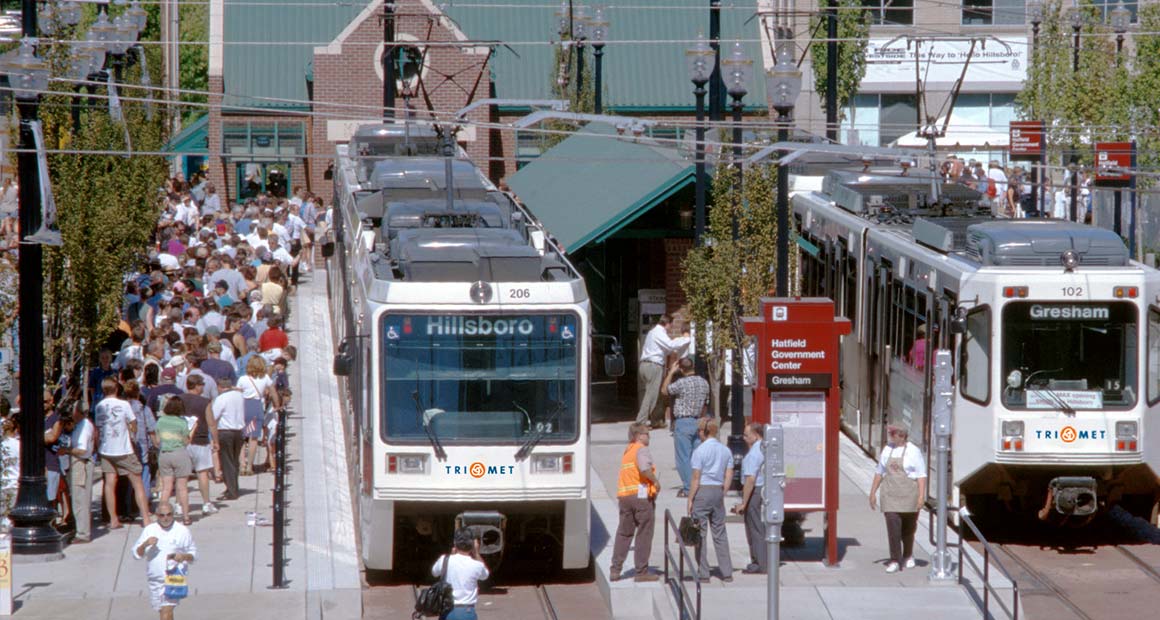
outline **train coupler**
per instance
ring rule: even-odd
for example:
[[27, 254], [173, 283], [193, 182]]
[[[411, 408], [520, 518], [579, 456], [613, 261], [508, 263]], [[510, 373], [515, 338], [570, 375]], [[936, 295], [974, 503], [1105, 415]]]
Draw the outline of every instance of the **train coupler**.
[[1039, 513], [1039, 518], [1047, 521], [1052, 507], [1059, 514], [1065, 517], [1085, 517], [1093, 515], [1098, 510], [1097, 491], [1097, 481], [1090, 477], [1059, 477], [1052, 480], [1048, 486], [1047, 500], [1043, 509]]
[[480, 554], [485, 555], [492, 555], [502, 552], [505, 543], [504, 536], [506, 525], [506, 516], [496, 511], [466, 511], [457, 515], [455, 519], [455, 528], [468, 527], [472, 529], [480, 540]]

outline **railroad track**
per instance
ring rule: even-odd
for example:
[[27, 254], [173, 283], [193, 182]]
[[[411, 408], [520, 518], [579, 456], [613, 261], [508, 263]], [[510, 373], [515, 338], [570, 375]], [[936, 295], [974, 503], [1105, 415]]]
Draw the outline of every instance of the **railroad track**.
[[1013, 576], [1018, 583], [1023, 612], [1028, 620], [1064, 620], [1071, 617], [1080, 620], [1104, 620], [1155, 617], [1155, 610], [1160, 608], [1160, 569], [1160, 554], [1151, 546], [1139, 546], [1140, 553], [1124, 545], [1110, 545], [1075, 547], [1048, 547], [999, 544], [998, 548], [1013, 570]]
[[[510, 620], [532, 620], [538, 618], [546, 620], [611, 620], [611, 614], [601, 605], [592, 602], [601, 600], [594, 584], [553, 583], [548, 584], [499, 586], [481, 590], [476, 607], [477, 614], [481, 619]], [[364, 590], [364, 613], [366, 617], [409, 618], [422, 586], [406, 584], [390, 586], [372, 586]]]

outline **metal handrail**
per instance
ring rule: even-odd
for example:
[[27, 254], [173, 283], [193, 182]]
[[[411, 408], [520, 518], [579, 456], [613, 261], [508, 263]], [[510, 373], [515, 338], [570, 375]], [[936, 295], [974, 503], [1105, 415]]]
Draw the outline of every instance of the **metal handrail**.
[[991, 546], [974, 523], [965, 509], [959, 509], [959, 518], [971, 531], [982, 545], [983, 549], [983, 568], [979, 568], [969, 554], [964, 554], [964, 549], [967, 545], [960, 542], [958, 556], [958, 581], [963, 584], [963, 574], [964, 560], [968, 561], [976, 573], [983, 579], [983, 612], [985, 618], [990, 618], [989, 603], [992, 594], [1007, 617], [1015, 620], [1019, 620], [1019, 588], [1017, 583], [1010, 573], [996, 557], [994, 563], [1004, 577], [1011, 583], [1013, 592], [1012, 609], [1008, 609], [989, 581], [989, 568], [992, 561], [992, 554]]
[[[680, 620], [700, 620], [702, 596], [699, 565], [690, 558], [681, 538], [679, 528], [674, 521], [670, 509], [665, 509], [664, 542], [664, 578], [666, 586], [670, 591], [677, 603]], [[692, 566], [695, 585], [695, 602], [686, 590], [684, 583], [686, 561]], [[674, 534], [677, 540], [679, 551], [675, 560], [670, 549], [670, 531]], [[670, 564], [676, 565], [677, 570], [675, 579], [670, 576]]]

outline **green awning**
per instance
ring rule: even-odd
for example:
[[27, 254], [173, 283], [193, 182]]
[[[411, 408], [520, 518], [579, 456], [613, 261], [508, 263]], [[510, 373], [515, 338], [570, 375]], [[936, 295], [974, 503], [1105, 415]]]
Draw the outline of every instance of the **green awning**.
[[176, 136], [170, 139], [164, 147], [163, 151], [185, 154], [193, 153], [200, 154], [208, 154], [208, 137], [209, 115], [207, 114], [183, 128]]
[[569, 252], [574, 252], [590, 243], [603, 241], [695, 180], [694, 165], [673, 148], [660, 146], [647, 139], [617, 136], [611, 127], [593, 124], [555, 146], [511, 176], [508, 183], [519, 198]]

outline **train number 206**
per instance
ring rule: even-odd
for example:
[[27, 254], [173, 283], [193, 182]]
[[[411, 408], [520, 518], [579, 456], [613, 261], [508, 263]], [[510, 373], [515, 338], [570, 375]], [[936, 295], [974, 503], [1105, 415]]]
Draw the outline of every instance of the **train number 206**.
[[509, 298], [516, 299], [528, 299], [531, 297], [531, 293], [530, 289], [526, 288], [513, 288], [509, 290]]
[[1068, 297], [1079, 297], [1083, 296], [1083, 287], [1062, 287], [1061, 290], [1063, 296]]

